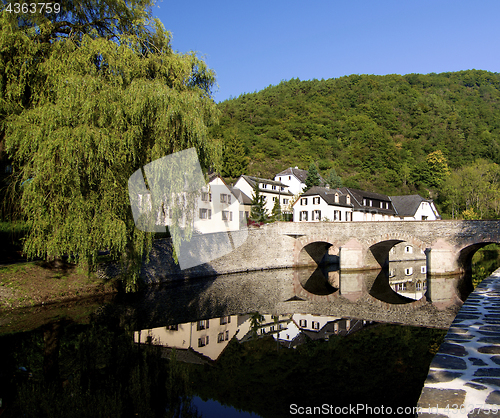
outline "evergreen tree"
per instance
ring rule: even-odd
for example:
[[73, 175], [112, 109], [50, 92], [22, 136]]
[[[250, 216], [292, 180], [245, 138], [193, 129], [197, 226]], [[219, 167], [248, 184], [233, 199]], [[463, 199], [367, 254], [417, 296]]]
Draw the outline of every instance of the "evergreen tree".
[[265, 197], [260, 194], [260, 192], [258, 180], [256, 180], [254, 186], [253, 191], [253, 195], [251, 204], [252, 206], [251, 208], [250, 219], [255, 222], [266, 222], [269, 217], [267, 211], [265, 207]]
[[237, 131], [233, 130], [229, 130], [224, 136], [223, 161], [222, 175], [225, 177], [236, 178], [245, 173], [248, 165], [248, 158], [245, 152], [245, 147], [242, 141], [238, 136]]
[[340, 176], [338, 176], [334, 168], [331, 168], [329, 171], [325, 180], [327, 185], [328, 184], [330, 188], [339, 188], [343, 186], [342, 179]]
[[320, 184], [320, 177], [315, 163], [311, 163], [309, 167], [308, 173], [307, 177], [305, 181], [306, 186], [306, 190], [310, 189], [312, 187], [321, 185]]
[[271, 218], [272, 221], [281, 221], [282, 219], [282, 215], [280, 202], [280, 198], [278, 196], [275, 201], [272, 209]]

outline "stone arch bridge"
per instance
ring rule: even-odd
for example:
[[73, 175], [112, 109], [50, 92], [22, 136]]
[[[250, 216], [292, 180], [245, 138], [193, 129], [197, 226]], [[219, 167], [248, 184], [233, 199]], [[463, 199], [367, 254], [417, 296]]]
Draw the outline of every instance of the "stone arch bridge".
[[[434, 289], [448, 285], [447, 277], [465, 273], [470, 267], [470, 262], [475, 251], [488, 243], [500, 243], [500, 221], [468, 221], [444, 220], [437, 221], [329, 222], [306, 223], [278, 222], [265, 225], [259, 228], [252, 227], [247, 230], [229, 233], [230, 251], [226, 251], [226, 255], [219, 257], [220, 249], [201, 242], [194, 247], [192, 257], [202, 256], [213, 261], [181, 271], [170, 259], [168, 245], [157, 245], [152, 251], [150, 264], [146, 265], [143, 274], [147, 281], [155, 281], [166, 276], [192, 277], [281, 268], [309, 266], [317, 266], [326, 255], [333, 261], [338, 261], [344, 287], [350, 285], [349, 277], [357, 271], [378, 270], [387, 263], [389, 251], [396, 243], [407, 242], [425, 253], [428, 278], [428, 289], [434, 285]], [[431, 296], [434, 302], [440, 298]]]
[[[500, 221], [465, 221], [449, 220], [447, 221], [404, 221], [332, 223], [299, 223], [279, 224], [281, 234], [293, 238], [294, 265], [299, 266], [318, 262], [324, 255], [327, 248], [330, 254], [338, 254], [341, 270], [368, 270], [383, 267], [387, 260], [389, 251], [396, 243], [407, 242], [420, 249], [427, 255], [427, 270], [430, 275], [451, 275], [463, 273], [469, 268], [472, 256], [478, 249], [490, 243], [500, 243]], [[284, 246], [292, 245], [292, 241], [283, 239]]]

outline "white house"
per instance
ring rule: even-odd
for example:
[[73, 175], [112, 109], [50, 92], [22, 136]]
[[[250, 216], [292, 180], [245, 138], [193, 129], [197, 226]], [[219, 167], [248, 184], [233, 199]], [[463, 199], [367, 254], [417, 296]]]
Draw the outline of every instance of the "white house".
[[[216, 174], [211, 174], [206, 185], [202, 187], [201, 192], [195, 202], [194, 208], [190, 209], [194, 211], [193, 221], [194, 231], [205, 234], [210, 233], [239, 230], [242, 225], [247, 225], [243, 221], [242, 216], [244, 212], [237, 197], [232, 192], [230, 188], [220, 176]], [[178, 196], [176, 207], [174, 207], [174, 203], [168, 203], [164, 202], [160, 207], [158, 214], [156, 216], [156, 225], [168, 226], [172, 224], [172, 220], [175, 215], [176, 208], [181, 214], [179, 220], [179, 225], [184, 228], [186, 220], [182, 214], [187, 210], [187, 206], [186, 201], [182, 199], [182, 196]], [[152, 210], [150, 193], [139, 196], [142, 212]]]
[[440, 220], [441, 218], [437, 210], [433, 201], [429, 199], [425, 199], [418, 195], [409, 195], [405, 196], [391, 196], [390, 198], [395, 209], [398, 220]]
[[202, 188], [201, 195], [198, 201], [197, 211], [194, 226], [195, 230], [202, 233], [207, 233], [240, 230], [240, 203], [237, 197], [232, 193], [230, 188], [220, 176], [216, 174], [211, 174], [208, 185]]
[[237, 181], [233, 187], [239, 189], [245, 194], [251, 198], [254, 198], [254, 187], [255, 183], [258, 183], [260, 195], [265, 197], [265, 207], [269, 214], [271, 213], [274, 205], [274, 201], [278, 199], [281, 207], [282, 212], [285, 212], [293, 195], [288, 189], [288, 186], [282, 182], [250, 176], [242, 175]]
[[299, 199], [293, 204], [293, 218], [294, 222], [316, 222], [325, 220], [343, 222], [348, 221], [352, 221], [353, 211], [353, 207], [350, 195], [343, 193], [338, 189], [332, 189], [316, 186], [310, 189], [301, 195]]
[[350, 195], [350, 202], [352, 205], [352, 221], [385, 221], [396, 220], [395, 216], [396, 212], [389, 197], [389, 196], [377, 193], [364, 191], [344, 187], [339, 189], [339, 191], [346, 195]]
[[[279, 173], [275, 176], [274, 180], [281, 182], [288, 186], [288, 190], [294, 195], [300, 194], [306, 187], [305, 181], [306, 181], [308, 175], [308, 171], [300, 169], [297, 167], [293, 168], [291, 167]], [[321, 184], [325, 181], [320, 177]]]

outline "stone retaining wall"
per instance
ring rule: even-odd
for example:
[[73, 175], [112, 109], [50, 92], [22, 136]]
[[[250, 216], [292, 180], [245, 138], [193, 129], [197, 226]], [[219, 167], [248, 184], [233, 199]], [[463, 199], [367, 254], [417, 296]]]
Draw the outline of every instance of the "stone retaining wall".
[[468, 298], [452, 324], [432, 363], [418, 403], [422, 410], [419, 417], [449, 417], [466, 416], [471, 417], [500, 416], [500, 268], [489, 277], [483, 280]]

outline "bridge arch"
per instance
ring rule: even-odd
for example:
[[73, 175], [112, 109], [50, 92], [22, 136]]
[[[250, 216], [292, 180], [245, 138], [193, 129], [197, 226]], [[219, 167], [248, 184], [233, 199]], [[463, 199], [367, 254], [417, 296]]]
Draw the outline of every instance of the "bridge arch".
[[490, 244], [500, 244], [500, 238], [499, 240], [495, 240], [476, 242], [469, 242], [461, 245], [457, 250], [457, 263], [459, 267], [463, 272], [467, 272], [471, 271], [472, 265], [472, 259], [475, 253], [480, 249]]
[[429, 244], [413, 236], [403, 233], [392, 233], [388, 234], [384, 234], [368, 241], [368, 248], [374, 258], [381, 267], [385, 267], [388, 262], [390, 249], [397, 244], [405, 242], [423, 251], [430, 246]]
[[339, 243], [327, 236], [321, 235], [312, 235], [307, 237], [303, 237], [296, 240], [294, 248], [294, 267], [309, 266], [317, 266], [323, 263], [339, 263]]

